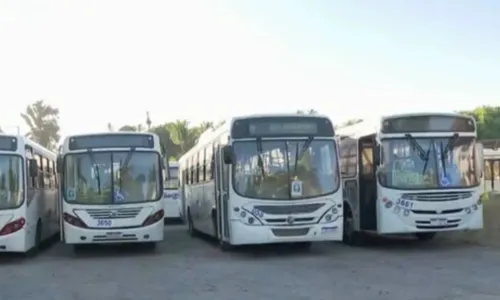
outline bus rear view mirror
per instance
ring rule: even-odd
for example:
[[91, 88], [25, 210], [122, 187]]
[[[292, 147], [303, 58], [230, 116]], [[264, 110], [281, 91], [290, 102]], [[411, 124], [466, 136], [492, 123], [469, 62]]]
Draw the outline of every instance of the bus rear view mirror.
[[58, 173], [61, 173], [62, 169], [62, 158], [63, 157], [59, 156], [57, 158], [56, 164], [56, 168]]
[[38, 174], [38, 167], [37, 160], [35, 159], [30, 159], [29, 162], [29, 173], [31, 177], [36, 177]]
[[233, 162], [233, 154], [232, 147], [228, 145], [227, 145], [222, 148], [222, 150], [223, 160], [225, 164], [232, 164]]

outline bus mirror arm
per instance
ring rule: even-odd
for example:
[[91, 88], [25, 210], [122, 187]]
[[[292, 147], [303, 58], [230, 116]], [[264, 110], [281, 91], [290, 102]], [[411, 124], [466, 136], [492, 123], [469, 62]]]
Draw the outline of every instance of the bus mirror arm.
[[29, 162], [29, 173], [31, 177], [36, 177], [38, 174], [38, 167], [37, 160], [35, 159], [30, 159]]

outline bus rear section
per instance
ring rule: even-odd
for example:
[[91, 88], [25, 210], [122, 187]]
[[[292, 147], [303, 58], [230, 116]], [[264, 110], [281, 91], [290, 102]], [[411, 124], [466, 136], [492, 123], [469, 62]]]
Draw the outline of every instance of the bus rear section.
[[164, 189], [164, 194], [163, 194], [165, 210], [165, 221], [180, 221], [182, 218], [182, 202], [180, 196], [178, 176], [179, 171], [179, 166], [177, 162], [169, 162], [168, 165], [169, 170], [168, 177], [165, 182]]
[[100, 243], [145, 243], [153, 247], [164, 238], [163, 225], [164, 212], [163, 197], [163, 162], [158, 145], [159, 141], [157, 135], [137, 133], [108, 133], [80, 136], [71, 136], [65, 140], [63, 152], [58, 164], [63, 175], [62, 196], [63, 200], [62, 221], [62, 238], [65, 243], [74, 245]]

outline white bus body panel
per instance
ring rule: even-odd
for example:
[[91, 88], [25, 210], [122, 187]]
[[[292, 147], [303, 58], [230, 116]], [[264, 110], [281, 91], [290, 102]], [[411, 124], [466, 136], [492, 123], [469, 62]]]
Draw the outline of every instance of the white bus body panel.
[[[289, 201], [285, 204], [281, 201], [276, 201], [245, 199], [231, 192], [230, 201], [231, 214], [230, 219], [230, 243], [234, 245], [275, 243], [302, 242], [329, 241], [341, 241], [343, 232], [342, 199], [342, 193], [338, 192], [331, 196], [312, 199], [293, 201]], [[330, 222], [321, 221], [322, 216], [335, 209], [337, 212]], [[263, 225], [249, 225], [246, 220], [249, 216], [261, 221]], [[286, 222], [291, 215], [295, 221], [292, 226]], [[237, 206], [241, 208], [239, 212], [234, 211]], [[245, 210], [245, 217], [240, 213]], [[290, 213], [295, 210], [298, 213]], [[255, 216], [259, 213], [259, 217]]]
[[[0, 210], [0, 231], [5, 225], [22, 217], [25, 218], [26, 223], [22, 229], [16, 232], [0, 236], [0, 252], [27, 252], [35, 246], [36, 230], [39, 221], [42, 227], [41, 238], [42, 242], [53, 237], [59, 233], [59, 212], [58, 205], [59, 199], [57, 174], [52, 174], [53, 177], [50, 185], [35, 189], [30, 187], [28, 189], [27, 181], [33, 179], [28, 175], [29, 171], [27, 167], [27, 160], [31, 154], [43, 157], [44, 162], [49, 161], [54, 168], [57, 155], [38, 144], [22, 136], [17, 136], [18, 142], [18, 151], [0, 151], [0, 154], [7, 155], [20, 155], [23, 160], [22, 164], [24, 181], [23, 186], [25, 199], [20, 207], [14, 209]], [[33, 149], [28, 156], [25, 146]], [[39, 170], [39, 176], [45, 176], [45, 168], [43, 172]], [[35, 180], [39, 180], [38, 176]]]
[[[420, 193], [413, 193], [406, 191], [391, 190], [378, 185], [378, 189], [379, 193], [377, 201], [377, 223], [378, 233], [383, 234], [399, 234], [421, 232], [455, 231], [470, 230], [478, 230], [483, 228], [483, 206], [479, 201], [481, 193], [479, 188], [464, 190], [463, 189], [446, 191], [440, 190], [430, 190]], [[411, 194], [414, 200], [405, 200], [404, 194]]]
[[180, 193], [179, 189], [164, 189], [163, 199], [164, 203], [165, 217], [167, 219], [174, 219], [181, 218], [182, 212], [181, 214], [182, 208], [182, 201], [180, 197]]
[[[162, 208], [162, 201], [152, 202], [152, 203], [109, 205], [78, 205], [63, 203], [64, 212], [78, 216], [89, 228], [79, 228], [64, 221], [64, 242], [67, 244], [120, 243], [147, 242], [155, 242], [162, 241], [164, 237], [164, 229], [162, 220], [149, 226], [141, 227], [146, 218], [155, 212]], [[101, 227], [97, 220], [105, 220], [111, 220], [112, 225], [108, 227]]]

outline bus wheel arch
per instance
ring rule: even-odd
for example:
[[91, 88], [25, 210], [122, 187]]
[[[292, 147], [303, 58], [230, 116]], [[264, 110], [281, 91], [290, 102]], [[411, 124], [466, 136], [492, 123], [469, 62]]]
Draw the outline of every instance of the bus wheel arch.
[[343, 214], [344, 218], [343, 227], [343, 243], [353, 246], [360, 246], [364, 244], [364, 236], [363, 232], [355, 230], [353, 213], [350, 204], [344, 200], [343, 209]]
[[29, 257], [33, 257], [37, 255], [40, 249], [40, 247], [42, 239], [42, 232], [43, 226], [42, 228], [42, 223], [41, 219], [38, 219], [37, 222], [35, 230], [34, 243], [32, 248], [27, 251], [27, 254]]
[[187, 211], [186, 209], [187, 214], [188, 232], [190, 236], [195, 237], [197, 234], [195, 227], [194, 229], [194, 224], [192, 218], [190, 207], [191, 206], [187, 206]]

